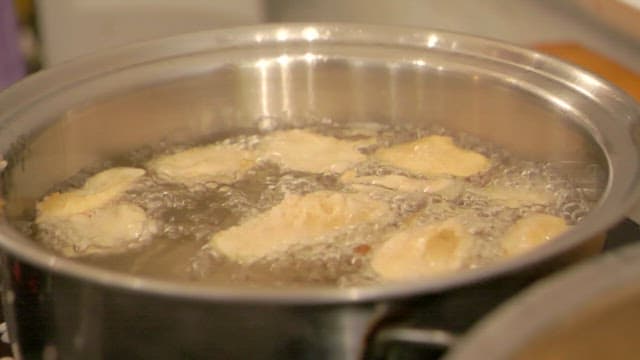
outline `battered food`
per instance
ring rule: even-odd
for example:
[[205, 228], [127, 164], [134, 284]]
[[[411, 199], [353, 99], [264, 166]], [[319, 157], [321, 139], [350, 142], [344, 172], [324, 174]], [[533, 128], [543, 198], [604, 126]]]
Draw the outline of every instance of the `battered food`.
[[188, 185], [209, 183], [226, 184], [233, 183], [243, 176], [255, 163], [257, 155], [254, 151], [248, 150], [237, 144], [226, 144], [222, 143], [191, 148], [186, 150], [156, 158], [147, 163], [147, 168], [158, 177], [164, 181], [182, 183]]
[[465, 257], [468, 255], [472, 240], [470, 235], [456, 219], [450, 219], [443, 222], [432, 224], [418, 224], [393, 232], [390, 236], [373, 255], [371, 262], [371, 268], [382, 278], [388, 280], [402, 280], [433, 276], [462, 268]]
[[319, 191], [303, 195], [290, 194], [286, 196], [282, 202], [267, 211], [249, 219], [241, 224], [219, 232], [213, 235], [209, 244], [212, 248], [239, 263], [249, 263], [273, 254], [281, 253], [291, 246], [303, 244], [307, 245], [325, 241], [325, 236], [338, 232], [347, 227], [374, 221], [384, 221], [384, 217], [390, 213], [388, 206], [381, 202], [374, 200], [363, 194], [357, 193], [347, 193], [328, 191]]
[[371, 140], [350, 141], [338, 139], [330, 136], [320, 135], [307, 130], [293, 129], [295, 130], [279, 131], [266, 135], [259, 145], [259, 149], [262, 153], [261, 158], [277, 163], [285, 169], [304, 172], [317, 173], [340, 173], [360, 162], [366, 160], [366, 156], [357, 149], [373, 144]]
[[122, 167], [118, 167], [103, 171], [89, 178], [81, 188], [61, 193], [53, 193], [37, 204], [37, 213], [36, 222], [46, 244], [65, 255], [71, 257], [94, 254], [108, 254], [121, 252], [144, 245], [156, 231], [156, 223], [148, 217], [141, 207], [120, 199], [123, 194], [135, 185], [136, 181], [146, 173], [143, 169]]
[[452, 138], [446, 136], [432, 135], [414, 141], [380, 149], [375, 152], [373, 157], [381, 163], [402, 169], [419, 175], [452, 175], [462, 177], [467, 177], [484, 171], [489, 168], [489, 160], [481, 154], [455, 146]]
[[426, 179], [412, 178], [407, 176], [394, 174], [382, 175], [357, 176], [354, 171], [346, 171], [340, 178], [341, 182], [346, 184], [369, 185], [402, 192], [429, 193], [437, 193], [448, 194], [453, 196], [461, 191], [461, 184], [456, 180], [449, 178]]
[[552, 194], [541, 188], [526, 187], [509, 187], [497, 185], [492, 185], [482, 188], [471, 188], [468, 190], [475, 194], [485, 198], [491, 201], [499, 202], [501, 204], [513, 208], [517, 208], [522, 206], [535, 204], [540, 205], [548, 204], [554, 200]]
[[530, 250], [535, 247], [540, 245], [567, 230], [569, 225], [561, 218], [547, 214], [535, 213], [527, 216], [519, 220], [507, 230], [501, 241], [505, 253], [509, 256], [514, 256]]

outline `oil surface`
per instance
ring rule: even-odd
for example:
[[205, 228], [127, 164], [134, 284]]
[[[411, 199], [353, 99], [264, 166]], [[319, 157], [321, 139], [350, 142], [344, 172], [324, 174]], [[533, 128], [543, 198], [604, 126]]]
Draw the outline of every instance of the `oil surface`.
[[[606, 180], [606, 172], [596, 164], [560, 162], [536, 162], [519, 159], [503, 149], [465, 134], [455, 133], [439, 127], [423, 128], [403, 128], [371, 123], [351, 124], [336, 124], [327, 122], [307, 129], [316, 133], [349, 140], [376, 139], [371, 144], [359, 150], [369, 155], [377, 149], [435, 134], [451, 136], [459, 146], [482, 154], [490, 159], [492, 166], [487, 172], [465, 178], [417, 176], [370, 160], [357, 164], [353, 170], [359, 176], [396, 174], [428, 180], [448, 178], [460, 185], [456, 193], [402, 192], [379, 186], [354, 186], [340, 181], [341, 174], [326, 173], [317, 174], [286, 170], [268, 161], [261, 161], [238, 181], [225, 185], [212, 183], [190, 186], [162, 181], [152, 176], [146, 176], [141, 183], [125, 195], [125, 199], [141, 206], [160, 226], [158, 233], [149, 246], [123, 254], [106, 256], [87, 256], [78, 260], [119, 271], [158, 278], [213, 284], [252, 286], [332, 285], [341, 286], [363, 285], [380, 281], [369, 266], [370, 255], [385, 239], [385, 235], [412, 222], [430, 223], [456, 217], [476, 239], [464, 267], [473, 268], [497, 261], [505, 256], [497, 241], [507, 228], [524, 215], [540, 212], [563, 217], [568, 224], [578, 223], [599, 198]], [[318, 190], [351, 191], [367, 191], [370, 197], [388, 203], [393, 215], [381, 222], [350, 227], [327, 236], [326, 241], [310, 246], [293, 246], [285, 252], [265, 257], [251, 264], [239, 265], [206, 246], [212, 234], [237, 224], [276, 205], [288, 194], [304, 194]], [[544, 189], [553, 199], [545, 204], [525, 204], [517, 206], [487, 199], [479, 194], [478, 189], [501, 187], [520, 189]], [[180, 148], [141, 149], [108, 163], [83, 172], [56, 188], [65, 189], [77, 186], [97, 170], [116, 165], [143, 167], [147, 161], [157, 155], [175, 152]], [[236, 135], [214, 141], [237, 144], [248, 149], [254, 148], [264, 133]], [[194, 143], [180, 147], [186, 149]]]

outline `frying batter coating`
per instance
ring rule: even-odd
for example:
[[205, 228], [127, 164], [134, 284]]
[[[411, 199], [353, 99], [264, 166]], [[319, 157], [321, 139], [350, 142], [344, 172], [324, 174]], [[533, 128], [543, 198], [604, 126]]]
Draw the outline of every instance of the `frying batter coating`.
[[391, 280], [400, 280], [413, 279], [432, 276], [460, 269], [470, 250], [472, 240], [470, 235], [461, 224], [453, 219], [433, 224], [418, 224], [395, 232], [374, 252], [371, 262], [371, 267], [382, 279]]
[[507, 256], [512, 256], [520, 254], [530, 250], [566, 231], [569, 227], [563, 219], [559, 217], [540, 213], [534, 213], [519, 220], [507, 230], [501, 241], [502, 246]]
[[372, 155], [379, 162], [421, 175], [443, 175], [443, 174], [466, 177], [485, 171], [489, 168], [489, 160], [483, 155], [456, 146], [450, 137], [434, 135], [425, 137], [414, 141], [380, 149]]
[[330, 235], [347, 227], [383, 219], [390, 216], [390, 209], [385, 203], [371, 199], [363, 193], [345, 193], [329, 191], [319, 191], [303, 195], [290, 194], [286, 196], [282, 202], [270, 209], [240, 224], [214, 234], [210, 241], [212, 249], [239, 263], [249, 263], [270, 255], [280, 253], [292, 246], [300, 244], [309, 245], [325, 241], [325, 235]]
[[266, 135], [258, 147], [262, 154], [263, 159], [275, 162], [282, 167], [290, 170], [315, 173], [322, 173], [326, 172], [339, 173], [360, 162], [366, 160], [366, 156], [360, 152], [359, 148], [372, 144], [371, 140], [350, 141], [317, 134], [306, 130], [295, 129], [293, 130], [279, 131]]
[[144, 169], [121, 167], [106, 170], [89, 178], [81, 188], [62, 193], [54, 193], [44, 198], [36, 207], [37, 211], [36, 222], [39, 230], [48, 234], [45, 238], [48, 245], [67, 256], [78, 256], [92, 254], [117, 253], [144, 244], [155, 231], [155, 223], [149, 219], [143, 209], [131, 203], [119, 200], [124, 193], [135, 185], [135, 182], [145, 174]]
[[73, 257], [94, 254], [111, 254], [124, 252], [145, 245], [156, 231], [156, 225], [154, 221], [148, 218], [144, 210], [138, 206], [128, 202], [122, 202], [56, 219], [50, 219], [37, 221], [40, 230], [51, 235], [45, 237], [45, 242], [51, 247], [66, 256]]
[[454, 187], [459, 188], [458, 183], [454, 179], [448, 178], [428, 179], [430, 180], [423, 179], [411, 178], [406, 176], [394, 174], [377, 176], [357, 176], [355, 171], [346, 171], [340, 178], [341, 182], [348, 184], [371, 185], [404, 192], [422, 192], [424, 193], [457, 192], [461, 189], [454, 189]]
[[145, 174], [145, 170], [137, 168], [125, 167], [116, 167], [98, 173], [87, 179], [85, 183], [81, 188], [62, 193], [58, 192], [53, 193], [45, 197], [42, 201], [37, 204], [37, 209], [38, 215], [37, 220], [42, 221], [48, 218], [53, 218], [66, 217], [101, 207], [111, 202], [120, 196], [134, 185], [136, 181]]
[[541, 188], [515, 188], [496, 185], [480, 188], [472, 188], [468, 191], [486, 198], [491, 201], [499, 202], [505, 206], [515, 208], [527, 205], [536, 204], [542, 205], [547, 204], [553, 201], [553, 195]]
[[225, 184], [233, 183], [243, 176], [255, 164], [257, 156], [255, 152], [234, 144], [212, 144], [192, 148], [172, 154], [156, 158], [147, 163], [147, 168], [162, 180], [170, 182], [182, 183], [189, 185], [211, 182]]

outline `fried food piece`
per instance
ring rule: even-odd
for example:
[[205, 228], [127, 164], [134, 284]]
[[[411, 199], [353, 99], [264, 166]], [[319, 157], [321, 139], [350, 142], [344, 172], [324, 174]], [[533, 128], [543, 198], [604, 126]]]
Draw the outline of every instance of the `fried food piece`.
[[388, 280], [400, 280], [413, 279], [433, 276], [460, 269], [471, 248], [471, 236], [458, 221], [451, 219], [446, 221], [434, 224], [425, 224], [412, 225], [408, 228], [392, 233], [388, 240], [374, 252], [371, 262], [371, 267], [382, 278]]
[[72, 257], [93, 254], [117, 253], [140, 246], [147, 242], [156, 230], [155, 222], [149, 219], [143, 209], [138, 206], [120, 199], [123, 194], [135, 185], [136, 181], [145, 174], [144, 169], [121, 167], [106, 170], [89, 178], [81, 188], [62, 193], [53, 193], [37, 204], [36, 224], [39, 230], [50, 235], [44, 237], [47, 244], [64, 255]]
[[501, 240], [502, 247], [508, 256], [514, 256], [525, 252], [548, 241], [570, 228], [562, 218], [546, 214], [538, 213], [534, 213], [519, 220], [507, 230]]
[[144, 210], [138, 206], [128, 202], [122, 202], [84, 212], [73, 214], [67, 217], [41, 219], [36, 221], [40, 230], [49, 234], [45, 238], [48, 245], [65, 256], [72, 257], [94, 254], [111, 254], [120, 253], [143, 246], [149, 242], [152, 236], [156, 231], [156, 225], [154, 221], [148, 218]]
[[50, 194], [37, 204], [38, 217], [39, 221], [49, 218], [67, 217], [76, 214], [85, 212], [105, 205], [119, 197], [134, 185], [137, 180], [145, 175], [145, 170], [137, 168], [125, 167], [116, 167], [98, 173], [87, 179], [85, 183], [81, 188], [62, 193], [58, 192]]
[[316, 134], [306, 130], [294, 129], [295, 130], [279, 131], [266, 135], [258, 147], [264, 159], [275, 162], [282, 167], [290, 170], [314, 173], [322, 173], [326, 172], [339, 173], [360, 162], [366, 160], [366, 156], [360, 152], [358, 148], [372, 144], [371, 140], [352, 141], [338, 139], [333, 137]]
[[450, 178], [428, 179], [430, 180], [423, 179], [411, 178], [406, 176], [394, 174], [377, 176], [357, 176], [354, 171], [346, 171], [340, 178], [341, 182], [348, 184], [371, 185], [404, 192], [415, 192], [432, 193], [447, 192], [457, 185], [455, 180]]
[[282, 202], [270, 209], [240, 224], [214, 234], [209, 243], [213, 250], [218, 252], [239, 263], [249, 263], [273, 254], [281, 253], [294, 245], [310, 245], [325, 241], [326, 235], [330, 235], [348, 227], [388, 218], [390, 214], [390, 209], [385, 203], [371, 199], [364, 194], [356, 193], [346, 193], [327, 191], [319, 191], [303, 195], [290, 194], [286, 196]]
[[443, 174], [466, 177], [485, 171], [489, 168], [489, 160], [481, 154], [461, 148], [455, 145], [450, 137], [433, 135], [425, 137], [414, 141], [380, 149], [372, 155], [379, 162], [421, 175], [443, 175]]
[[212, 182], [224, 184], [229, 184], [238, 180], [256, 163], [256, 152], [245, 149], [238, 145], [224, 144], [214, 144], [196, 147], [172, 154], [156, 158], [147, 163], [147, 168], [161, 179], [170, 182], [182, 183], [189, 185]]
[[495, 185], [482, 188], [469, 189], [469, 191], [477, 195], [487, 198], [488, 200], [498, 202], [508, 207], [516, 208], [527, 205], [537, 204], [542, 205], [550, 203], [553, 201], [553, 195], [547, 191], [541, 188], [537, 189], [533, 188], [517, 188]]

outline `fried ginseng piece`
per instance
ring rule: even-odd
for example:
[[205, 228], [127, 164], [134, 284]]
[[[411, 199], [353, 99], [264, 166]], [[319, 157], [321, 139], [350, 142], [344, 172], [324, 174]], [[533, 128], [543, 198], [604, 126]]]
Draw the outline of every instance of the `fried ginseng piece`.
[[57, 192], [47, 196], [35, 206], [37, 210], [36, 223], [39, 231], [48, 234], [44, 238], [47, 245], [67, 256], [80, 256], [94, 254], [105, 254], [118, 253], [147, 244], [156, 229], [156, 223], [149, 218], [141, 207], [121, 199], [122, 195], [133, 186], [145, 173], [144, 169], [121, 167], [106, 170], [89, 178], [81, 188], [61, 193]]
[[519, 220], [507, 230], [501, 240], [502, 246], [507, 256], [512, 256], [520, 254], [530, 250], [548, 241], [566, 231], [569, 227], [563, 219], [559, 217], [551, 215], [539, 213], [536, 213], [525, 216]]
[[373, 254], [371, 261], [371, 267], [382, 279], [391, 280], [404, 280], [435, 276], [460, 269], [470, 250], [472, 240], [470, 235], [456, 219], [450, 219], [445, 221], [431, 224], [417, 224], [391, 233], [389, 237]]
[[255, 152], [244, 148], [239, 145], [222, 143], [196, 147], [168, 155], [160, 156], [146, 163], [149, 170], [161, 179], [165, 181], [190, 185], [201, 183], [215, 183], [226, 184], [233, 183], [244, 175], [255, 163], [257, 157]]
[[545, 205], [550, 203], [554, 200], [553, 195], [542, 187], [509, 187], [501, 185], [491, 185], [483, 188], [470, 188], [469, 191], [492, 202], [498, 203], [505, 206], [515, 208], [528, 205]]
[[425, 137], [411, 142], [399, 144], [386, 148], [381, 148], [372, 155], [378, 162], [421, 175], [452, 175], [462, 177], [466, 177], [483, 172], [489, 168], [490, 164], [489, 160], [481, 154], [458, 147], [450, 137], [433, 135]]
[[414, 178], [402, 175], [393, 174], [385, 175], [375, 175], [357, 176], [355, 171], [349, 170], [340, 177], [340, 181], [345, 184], [354, 185], [358, 188], [364, 185], [363, 189], [377, 187], [395, 191], [414, 193], [437, 193], [445, 195], [449, 197], [455, 197], [462, 189], [462, 184], [457, 180], [453, 178], [449, 178], [445, 177], [433, 179], [426, 179]]
[[266, 135], [258, 147], [262, 154], [262, 158], [279, 164], [283, 168], [290, 170], [315, 173], [340, 173], [358, 163], [366, 160], [366, 156], [357, 149], [372, 144], [372, 140], [359, 140], [355, 141], [338, 139], [333, 137], [318, 134], [305, 130], [295, 129], [293, 130], [279, 131]]
[[280, 253], [295, 245], [309, 245], [318, 243], [326, 240], [328, 235], [334, 234], [348, 227], [388, 218], [391, 210], [385, 203], [374, 200], [364, 194], [358, 193], [346, 193], [330, 191], [320, 191], [303, 195], [289, 194], [279, 204], [270, 209], [247, 220], [240, 224], [214, 234], [209, 242], [212, 249], [239, 263], [249, 263], [271, 255]]

